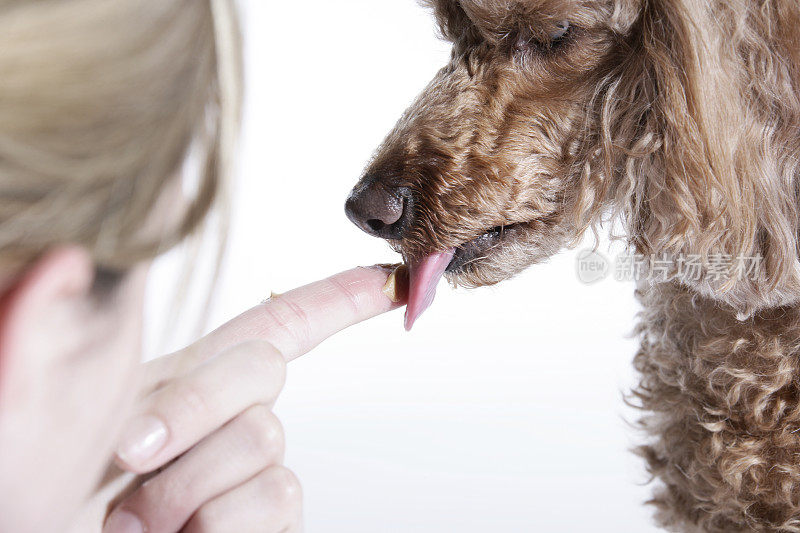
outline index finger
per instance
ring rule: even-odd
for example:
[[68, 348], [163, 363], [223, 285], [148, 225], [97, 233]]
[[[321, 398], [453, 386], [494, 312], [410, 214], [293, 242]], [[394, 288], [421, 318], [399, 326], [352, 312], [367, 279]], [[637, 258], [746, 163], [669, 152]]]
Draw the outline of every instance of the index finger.
[[290, 361], [306, 353], [330, 336], [350, 326], [399, 307], [402, 303], [393, 303], [382, 291], [391, 270], [381, 267], [358, 267], [271, 298], [263, 303], [254, 307], [228, 322], [183, 351], [197, 363], [244, 341], [253, 340], [266, 340], [282, 353], [286, 360]]

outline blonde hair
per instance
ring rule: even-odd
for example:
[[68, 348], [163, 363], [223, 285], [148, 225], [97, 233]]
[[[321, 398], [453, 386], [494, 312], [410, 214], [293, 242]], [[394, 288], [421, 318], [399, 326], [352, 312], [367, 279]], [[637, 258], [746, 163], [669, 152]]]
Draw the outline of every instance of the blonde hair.
[[[238, 31], [232, 0], [0, 0], [0, 205], [0, 261], [27, 262], [56, 245], [71, 243], [88, 248], [99, 265], [123, 269], [163, 252], [194, 231], [210, 211], [229, 166], [240, 113], [241, 63]], [[164, 191], [180, 174], [190, 149], [198, 154], [198, 187], [179, 223], [155, 236], [145, 236], [139, 231]]]

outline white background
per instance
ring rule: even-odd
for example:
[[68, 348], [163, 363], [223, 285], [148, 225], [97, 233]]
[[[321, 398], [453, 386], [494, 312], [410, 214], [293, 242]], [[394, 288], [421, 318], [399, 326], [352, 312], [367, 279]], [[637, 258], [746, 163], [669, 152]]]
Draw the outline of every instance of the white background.
[[[635, 379], [629, 364], [637, 346], [630, 336], [636, 311], [632, 285], [609, 279], [587, 287], [575, 275], [575, 252], [566, 252], [500, 287], [466, 292], [441, 285], [437, 301], [409, 335], [403, 331], [401, 311], [353, 328], [290, 365], [287, 387], [276, 408], [287, 430], [287, 463], [300, 477], [305, 489], [307, 531], [312, 533], [439, 532], [646, 532], [654, 530], [645, 501], [650, 493], [641, 464], [629, 451], [639, 438], [627, 423], [637, 416], [621, 399]], [[301, 2], [243, 0], [248, 76], [244, 134], [229, 251], [209, 323], [219, 324], [260, 301], [272, 291], [281, 292], [347, 268], [397, 260], [387, 245], [358, 231], [344, 216], [342, 204], [372, 152], [408, 104], [449, 56], [449, 46], [436, 38], [432, 17], [412, 0], [308, 0]], [[159, 261], [151, 280], [148, 331], [150, 351], [176, 280], [175, 257]]]

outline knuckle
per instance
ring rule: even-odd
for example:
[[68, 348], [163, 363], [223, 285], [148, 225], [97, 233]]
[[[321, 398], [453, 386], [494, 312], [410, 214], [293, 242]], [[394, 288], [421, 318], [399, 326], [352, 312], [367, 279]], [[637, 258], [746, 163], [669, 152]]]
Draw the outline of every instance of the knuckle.
[[308, 339], [311, 335], [311, 329], [309, 317], [303, 308], [293, 301], [287, 299], [282, 301], [290, 318], [289, 323], [298, 338], [302, 340]]
[[254, 359], [256, 364], [262, 371], [267, 376], [282, 385], [285, 381], [287, 369], [287, 365], [285, 359], [282, 354], [270, 344], [268, 349], [263, 346], [259, 350], [255, 352], [257, 356]]
[[267, 407], [262, 405], [258, 405], [250, 408], [240, 415], [240, 421], [249, 441], [256, 453], [271, 459], [277, 454], [281, 456], [285, 446], [285, 439], [283, 427], [276, 415]]
[[201, 507], [192, 517], [184, 530], [196, 532], [207, 532], [224, 531], [224, 520], [216, 505], [212, 502]]
[[253, 340], [240, 345], [239, 355], [245, 359], [245, 363], [251, 371], [254, 377], [262, 381], [269, 381], [274, 383], [281, 388], [284, 383], [286, 378], [287, 366], [284, 356], [268, 341], [260, 340]]
[[173, 401], [182, 417], [188, 418], [198, 414], [204, 414], [209, 413], [213, 410], [211, 405], [209, 404], [207, 392], [200, 385], [189, 379], [181, 379], [175, 383], [174, 387], [170, 394], [170, 400]]
[[329, 283], [333, 286], [334, 289], [348, 305], [353, 313], [356, 315], [360, 307], [359, 302], [359, 298], [354, 291], [339, 279], [334, 277], [329, 279]]
[[224, 355], [230, 368], [235, 368], [235, 377], [248, 392], [254, 402], [271, 402], [280, 391], [285, 383], [287, 370], [285, 358], [273, 345], [266, 341], [258, 340], [254, 340], [241, 343], [228, 350]]
[[187, 494], [187, 488], [185, 483], [165, 472], [141, 484], [133, 499], [134, 506], [138, 508], [140, 514], [146, 516], [156, 510], [162, 520], [168, 517], [181, 517], [189, 515], [194, 508], [190, 504], [193, 498], [192, 494]]
[[279, 298], [264, 305], [261, 310], [264, 316], [264, 320], [267, 325], [267, 330], [275, 330], [281, 332], [296, 345], [301, 346], [305, 345], [311, 334], [310, 322], [306, 313], [300, 306], [286, 298]]
[[292, 471], [285, 467], [281, 466], [268, 468], [263, 475], [265, 484], [269, 486], [264, 491], [269, 493], [271, 497], [275, 498], [279, 501], [286, 504], [298, 502], [302, 501], [302, 487], [298, 478]]

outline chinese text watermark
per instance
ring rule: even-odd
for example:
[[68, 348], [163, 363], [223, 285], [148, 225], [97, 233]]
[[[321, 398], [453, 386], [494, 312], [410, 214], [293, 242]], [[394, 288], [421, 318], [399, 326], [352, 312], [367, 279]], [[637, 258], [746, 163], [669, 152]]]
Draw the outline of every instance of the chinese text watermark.
[[647, 255], [627, 253], [618, 254], [612, 261], [602, 254], [594, 250], [584, 250], [578, 253], [576, 261], [576, 269], [579, 280], [587, 284], [592, 284], [612, 276], [617, 281], [639, 281], [662, 282], [677, 280], [685, 282], [725, 282], [731, 280], [758, 280], [762, 275], [762, 256], [734, 256], [726, 254], [712, 254], [704, 257], [699, 254], [659, 254]]

